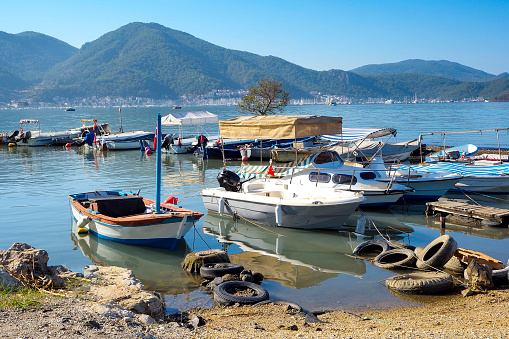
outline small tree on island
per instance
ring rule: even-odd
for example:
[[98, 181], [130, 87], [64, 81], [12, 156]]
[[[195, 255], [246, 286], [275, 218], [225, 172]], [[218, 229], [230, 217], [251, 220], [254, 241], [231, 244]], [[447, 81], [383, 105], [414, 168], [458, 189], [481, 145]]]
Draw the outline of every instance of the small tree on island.
[[242, 98], [238, 105], [239, 111], [245, 111], [264, 116], [275, 114], [277, 109], [281, 114], [284, 108], [289, 104], [289, 92], [284, 90], [281, 82], [266, 78], [265, 79], [257, 81], [257, 86], [254, 86], [249, 89], [249, 93]]

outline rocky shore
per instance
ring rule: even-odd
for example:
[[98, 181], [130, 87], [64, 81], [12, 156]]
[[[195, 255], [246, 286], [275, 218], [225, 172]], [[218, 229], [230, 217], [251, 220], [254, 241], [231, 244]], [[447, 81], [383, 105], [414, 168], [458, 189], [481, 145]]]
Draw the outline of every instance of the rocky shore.
[[[15, 273], [15, 267], [25, 275], [45, 277], [44, 281], [64, 279], [66, 285], [56, 289], [38, 289], [39, 294], [28, 297], [38, 301], [33, 307], [15, 307], [1, 306], [0, 311], [0, 336], [7, 338], [53, 338], [59, 336], [70, 338], [97, 337], [140, 338], [296, 338], [452, 338], [503, 338], [507, 336], [507, 326], [509, 322], [509, 291], [507, 286], [465, 298], [459, 293], [444, 297], [432, 303], [410, 307], [390, 309], [345, 309], [328, 312], [323, 310], [313, 313], [298, 312], [286, 305], [271, 304], [248, 306], [215, 307], [211, 309], [193, 309], [179, 314], [169, 315], [164, 314], [164, 304], [158, 295], [144, 290], [141, 282], [134, 277], [130, 271], [122, 268], [89, 266], [84, 270], [84, 274], [71, 272], [62, 268], [49, 267], [34, 261], [35, 257], [47, 262], [47, 253], [25, 244], [16, 244], [7, 251], [0, 251], [2, 273]], [[7, 300], [11, 294], [1, 293], [1, 302]]]

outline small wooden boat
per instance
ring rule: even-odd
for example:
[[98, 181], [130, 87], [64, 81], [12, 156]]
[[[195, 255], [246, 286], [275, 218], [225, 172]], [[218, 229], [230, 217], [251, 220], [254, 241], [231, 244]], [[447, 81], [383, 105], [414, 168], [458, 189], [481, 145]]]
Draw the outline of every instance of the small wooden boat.
[[201, 218], [204, 214], [169, 204], [161, 204], [161, 213], [155, 213], [154, 207], [155, 201], [141, 196], [120, 191], [94, 191], [69, 195], [72, 215], [77, 224], [81, 228], [85, 228], [91, 233], [101, 238], [125, 244], [148, 246], [174, 250], [177, 246], [180, 239], [188, 232], [195, 222]]

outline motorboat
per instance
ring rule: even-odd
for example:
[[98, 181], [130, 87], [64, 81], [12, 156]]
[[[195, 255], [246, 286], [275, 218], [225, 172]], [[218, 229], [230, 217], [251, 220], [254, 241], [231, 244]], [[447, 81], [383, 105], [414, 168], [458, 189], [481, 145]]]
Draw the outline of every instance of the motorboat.
[[240, 183], [239, 177], [235, 173], [228, 171], [222, 171], [218, 177], [221, 187], [203, 189], [201, 193], [204, 204], [208, 211], [223, 215], [242, 218], [258, 223], [291, 228], [308, 229], [338, 229], [365, 199], [360, 192], [335, 191], [327, 188], [316, 188], [284, 183], [278, 180], [265, 180], [261, 179]]
[[386, 176], [385, 169], [373, 169], [359, 163], [345, 162], [337, 152], [326, 150], [292, 163], [275, 166], [273, 170], [273, 175], [268, 174], [270, 166], [253, 166], [249, 165], [241, 167], [238, 173], [242, 179], [261, 178], [265, 180], [275, 180], [283, 184], [290, 184], [300, 186], [304, 188], [313, 189], [325, 188], [335, 192], [341, 190], [362, 193], [366, 199], [361, 203], [361, 207], [375, 208], [380, 207], [389, 207], [398, 201], [405, 193], [412, 192], [412, 188], [394, 181], [385, 182], [380, 179]]
[[[174, 198], [164, 203], [160, 203], [161, 179], [161, 134], [160, 130], [157, 134], [157, 157], [156, 178], [157, 186], [155, 200], [145, 198], [136, 193], [120, 191], [111, 191], [105, 190], [71, 194], [69, 198], [72, 217], [79, 227], [101, 238], [126, 244], [164, 248], [175, 251], [179, 242], [195, 223], [202, 217], [203, 213], [176, 206]], [[158, 126], [162, 118], [158, 114]]]
[[[201, 194], [205, 207], [211, 212], [234, 217], [241, 217], [253, 222], [290, 228], [311, 229], [338, 229], [344, 222], [364, 200], [361, 192], [350, 192], [325, 188], [307, 187], [277, 180], [265, 179], [252, 180], [240, 182], [240, 177], [235, 173], [224, 169], [218, 176], [220, 187], [203, 189]], [[341, 118], [336, 117], [306, 116], [257, 116], [255, 117], [241, 117], [220, 122], [220, 134], [225, 137], [256, 137], [273, 139], [278, 138], [298, 138], [321, 134], [319, 131], [332, 131], [336, 132], [341, 129]]]
[[460, 146], [450, 147], [431, 154], [426, 158], [426, 162], [451, 161], [469, 161], [475, 157], [479, 148], [475, 145], [471, 144], [465, 144]]
[[[219, 138], [216, 136], [212, 136], [204, 130], [203, 125], [208, 124], [218, 124], [218, 116], [207, 111], [192, 111], [194, 112], [170, 113], [162, 118], [162, 126], [178, 126], [179, 129], [178, 134], [172, 133], [167, 134], [163, 143], [163, 152], [174, 154], [193, 153], [196, 149], [204, 144], [206, 145], [209, 140], [215, 140]], [[183, 136], [183, 129], [187, 126], [196, 126], [198, 130], [196, 135], [190, 136]]]
[[446, 171], [458, 174], [463, 176], [461, 180], [455, 184], [453, 190], [469, 191], [487, 193], [509, 193], [509, 163], [487, 162], [483, 162], [481, 165], [474, 163], [439, 162], [437, 163], [427, 164], [413, 167], [417, 171]]
[[96, 136], [96, 140], [95, 143], [97, 147], [101, 149], [116, 150], [126, 150], [139, 149], [140, 145], [140, 141], [153, 141], [155, 133], [143, 131], [139, 131], [123, 132], [107, 134]]
[[20, 128], [21, 132], [13, 136], [13, 142], [15, 142], [17, 146], [28, 146], [32, 147], [41, 146], [49, 146], [53, 144], [53, 140], [52, 133], [47, 133], [41, 132], [39, 120], [33, 119], [21, 119], [20, 122]]

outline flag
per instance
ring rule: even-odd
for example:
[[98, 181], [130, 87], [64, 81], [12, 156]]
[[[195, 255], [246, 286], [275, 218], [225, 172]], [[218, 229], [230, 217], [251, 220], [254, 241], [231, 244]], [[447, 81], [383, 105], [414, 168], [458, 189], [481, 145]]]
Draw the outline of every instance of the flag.
[[181, 138], [178, 138], [178, 146], [181, 147], [182, 147]]
[[153, 149], [156, 150], [157, 146], [158, 131], [157, 124], [156, 125], [154, 140]]
[[268, 170], [268, 175], [272, 176], [276, 175], [275, 174], [271, 163]]

